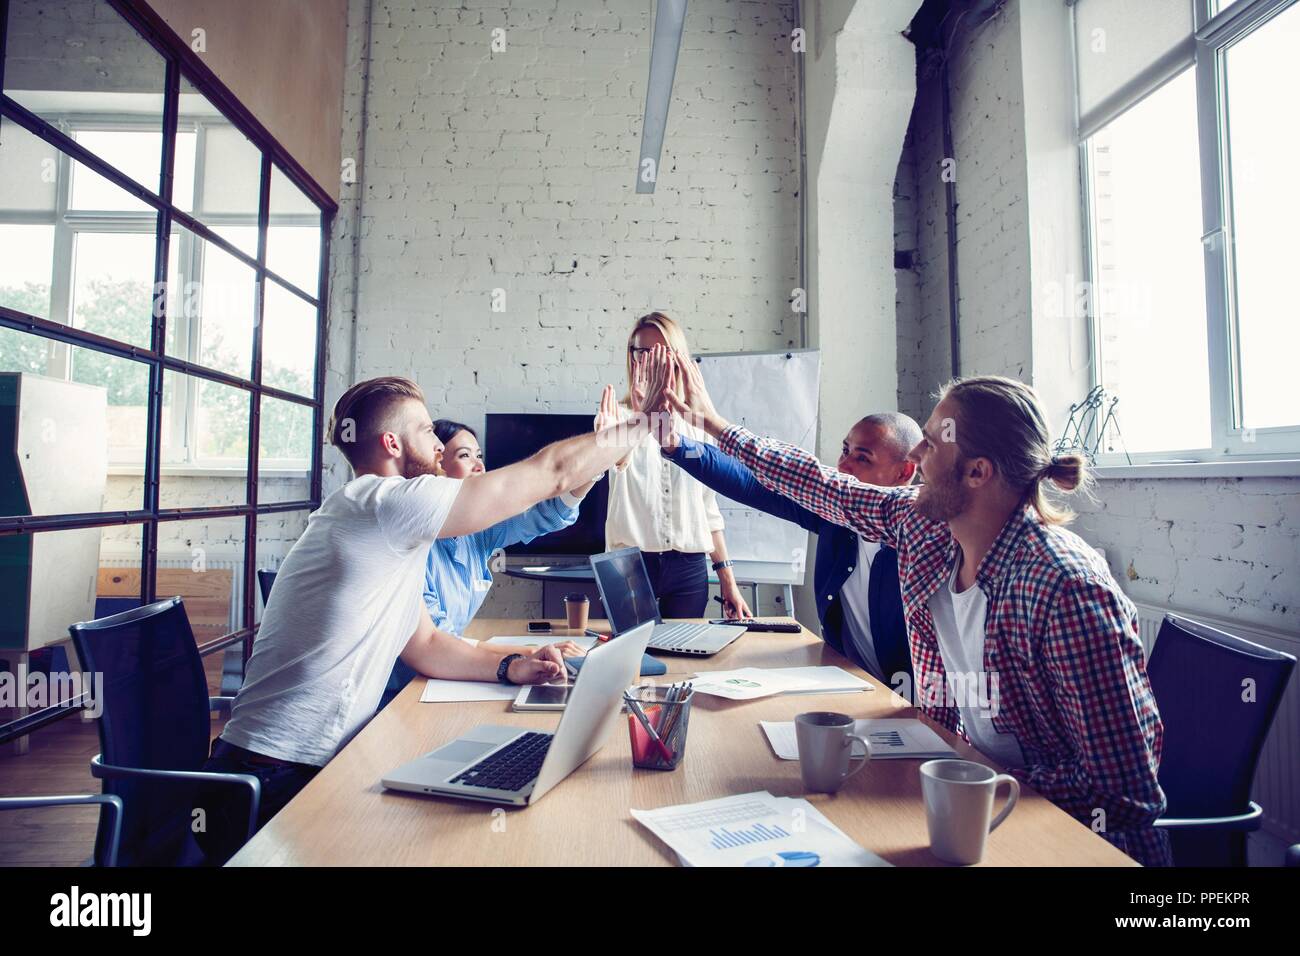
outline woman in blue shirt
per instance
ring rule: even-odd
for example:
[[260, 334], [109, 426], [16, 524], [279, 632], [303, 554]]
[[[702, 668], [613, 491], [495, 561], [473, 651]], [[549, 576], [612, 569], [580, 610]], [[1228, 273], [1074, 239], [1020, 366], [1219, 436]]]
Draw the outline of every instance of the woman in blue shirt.
[[[461, 635], [484, 602], [492, 583], [491, 560], [507, 546], [530, 541], [535, 538], [571, 525], [577, 519], [580, 502], [594, 482], [589, 482], [556, 498], [544, 501], [522, 513], [474, 534], [435, 540], [428, 557], [423, 597], [434, 626], [441, 631]], [[484, 473], [483, 455], [475, 431], [462, 423], [441, 419], [434, 423], [435, 434], [444, 445], [441, 467], [447, 477], [465, 479]], [[395, 696], [416, 673], [399, 659], [394, 666], [380, 708]], [[557, 645], [565, 656], [582, 654], [582, 649], [570, 641]]]

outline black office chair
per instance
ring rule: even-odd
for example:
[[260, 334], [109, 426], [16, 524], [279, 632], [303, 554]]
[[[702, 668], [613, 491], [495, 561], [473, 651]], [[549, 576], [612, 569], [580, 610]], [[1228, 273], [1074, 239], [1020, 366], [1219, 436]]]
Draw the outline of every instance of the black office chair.
[[102, 857], [98, 858], [99, 866], [116, 867], [119, 850], [123, 804], [118, 796], [110, 794], [64, 795], [11, 797], [0, 797], [0, 811], [98, 804], [102, 807], [97, 835], [103, 832], [105, 845]]
[[[236, 644], [223, 651], [223, 660], [221, 684], [221, 694], [233, 697], [241, 689], [244, 676], [244, 649], [242, 644]], [[277, 571], [261, 569], [256, 572], [263, 606], [265, 609]]]
[[[1165, 730], [1159, 780], [1168, 800], [1166, 815], [1154, 823], [1169, 832], [1176, 866], [1247, 866], [1246, 833], [1259, 828], [1263, 808], [1250, 800], [1250, 792], [1262, 748], [1296, 662], [1294, 656], [1249, 642], [1203, 624], [1173, 615], [1165, 616], [1146, 667]], [[1243, 682], [1254, 681], [1249, 693]]]
[[[211, 737], [211, 711], [229, 709], [230, 698], [209, 698], [204, 669], [181, 598], [175, 597], [94, 621], [72, 625], [69, 630], [83, 668], [103, 679], [101, 714], [97, 720], [102, 752], [91, 760], [92, 775], [104, 781], [104, 791], [121, 797], [123, 808], [120, 865], [196, 865], [205, 862], [191, 830], [203, 801], [201, 793], [213, 786], [244, 788], [249, 797], [247, 837], [255, 833], [260, 797], [260, 781], [252, 775], [202, 772]], [[102, 826], [96, 841], [96, 860], [104, 862], [110, 839]]]

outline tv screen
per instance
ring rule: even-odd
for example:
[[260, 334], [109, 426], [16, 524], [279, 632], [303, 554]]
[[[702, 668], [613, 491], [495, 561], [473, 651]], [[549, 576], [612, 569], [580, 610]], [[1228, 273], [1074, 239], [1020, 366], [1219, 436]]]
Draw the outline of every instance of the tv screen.
[[[520, 413], [516, 414], [488, 413], [486, 417], [484, 444], [485, 466], [489, 469], [500, 468], [526, 458], [553, 441], [591, 432], [593, 416], [589, 414]], [[577, 521], [569, 527], [535, 539], [531, 543], [513, 545], [506, 549], [509, 555], [589, 555], [604, 551], [604, 530], [607, 507], [608, 481], [604, 479], [594, 485], [583, 501]]]

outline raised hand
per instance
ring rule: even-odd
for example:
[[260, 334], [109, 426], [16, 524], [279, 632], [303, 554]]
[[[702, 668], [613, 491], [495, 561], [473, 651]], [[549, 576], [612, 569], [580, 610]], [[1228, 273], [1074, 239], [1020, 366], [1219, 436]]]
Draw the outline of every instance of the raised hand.
[[618, 413], [617, 402], [613, 385], [607, 384], [604, 388], [597, 413], [594, 419], [593, 426], [595, 431], [599, 432], [618, 423]]
[[644, 411], [649, 416], [652, 433], [662, 448], [672, 452], [677, 446], [676, 417], [669, 406], [667, 396], [677, 388], [678, 375], [671, 351], [661, 346], [656, 346], [646, 363], [646, 393]]
[[664, 393], [669, 407], [689, 423], [703, 429], [715, 438], [728, 427], [729, 423], [719, 415], [709, 395], [697, 363], [681, 354], [674, 354], [673, 358], [676, 371], [676, 381], [680, 384], [680, 388], [668, 390]]
[[629, 404], [633, 412], [650, 411], [646, 407], [648, 380], [647, 370], [648, 360], [638, 353], [633, 358], [632, 378], [629, 390]]

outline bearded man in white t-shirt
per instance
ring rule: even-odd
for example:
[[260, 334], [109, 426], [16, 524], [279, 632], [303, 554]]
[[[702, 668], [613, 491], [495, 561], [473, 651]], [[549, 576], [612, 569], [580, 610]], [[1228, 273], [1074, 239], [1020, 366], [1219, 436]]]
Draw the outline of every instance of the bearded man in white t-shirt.
[[[338, 400], [330, 426], [331, 440], [350, 462], [356, 477], [324, 499], [280, 567], [231, 716], [203, 768], [210, 771], [253, 774], [263, 781], [258, 827], [285, 805], [374, 715], [393, 664], [399, 658], [423, 675], [447, 679], [500, 681], [511, 684], [544, 683], [564, 673], [559, 651], [547, 645], [525, 654], [469, 643], [435, 629], [421, 596], [426, 558], [433, 540], [478, 532], [604, 473], [649, 431], [641, 421], [554, 443], [526, 460], [462, 481], [437, 474], [442, 448], [419, 386], [406, 378], [384, 377], [358, 383]], [[245, 836], [238, 820], [247, 813], [242, 787], [214, 787], [204, 795], [210, 832], [202, 839], [211, 862], [223, 861]]]

